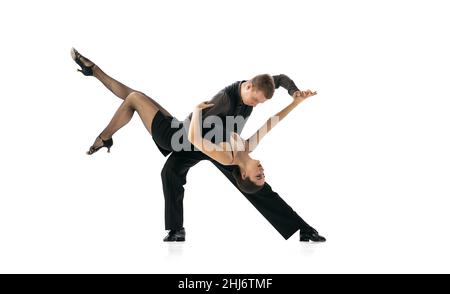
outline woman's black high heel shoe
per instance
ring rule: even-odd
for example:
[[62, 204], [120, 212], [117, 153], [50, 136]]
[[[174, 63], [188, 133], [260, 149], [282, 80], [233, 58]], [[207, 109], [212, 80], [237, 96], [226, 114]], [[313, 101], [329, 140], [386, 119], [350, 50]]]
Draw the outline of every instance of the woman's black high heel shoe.
[[89, 155], [91, 155], [96, 152], [103, 147], [105, 147], [109, 150], [106, 152], [110, 153], [110, 149], [113, 144], [113, 140], [112, 138], [105, 140], [102, 139], [99, 134], [98, 138], [102, 141], [102, 145], [100, 146], [91, 146], [89, 150], [89, 151], [85, 152]]
[[[86, 76], [92, 76], [93, 74], [93, 68], [95, 64], [90, 61], [90, 60], [83, 56], [74, 48], [72, 48], [71, 51], [71, 56], [74, 61], [81, 67], [81, 71], [79, 68], [78, 70]], [[86, 65], [86, 61], [88, 63], [92, 63], [92, 65]]]

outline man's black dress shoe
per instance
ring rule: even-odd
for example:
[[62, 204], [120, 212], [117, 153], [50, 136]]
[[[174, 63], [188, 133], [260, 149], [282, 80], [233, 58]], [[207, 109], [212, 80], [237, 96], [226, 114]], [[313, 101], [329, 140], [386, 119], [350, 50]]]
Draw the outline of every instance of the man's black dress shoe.
[[164, 239], [164, 242], [180, 242], [185, 241], [185, 234], [186, 236], [185, 229], [183, 228], [175, 230], [170, 230], [168, 234]]
[[310, 242], [308, 241], [317, 242], [324, 242], [327, 240], [322, 236], [320, 236], [316, 230], [313, 229], [303, 232], [301, 230], [300, 235], [300, 241], [303, 242]]

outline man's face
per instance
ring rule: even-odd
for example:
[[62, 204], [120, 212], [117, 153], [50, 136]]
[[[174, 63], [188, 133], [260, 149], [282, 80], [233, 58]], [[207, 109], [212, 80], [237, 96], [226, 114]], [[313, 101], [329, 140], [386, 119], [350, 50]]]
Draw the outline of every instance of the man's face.
[[261, 103], [263, 103], [267, 100], [262, 91], [256, 89], [253, 85], [249, 83], [245, 87], [242, 94], [242, 99], [244, 103], [246, 105], [254, 107]]

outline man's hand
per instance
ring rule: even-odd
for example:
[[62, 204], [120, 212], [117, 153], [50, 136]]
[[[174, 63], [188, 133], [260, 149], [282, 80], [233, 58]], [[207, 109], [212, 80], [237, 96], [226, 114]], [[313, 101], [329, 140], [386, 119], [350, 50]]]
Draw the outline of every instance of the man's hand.
[[195, 107], [195, 109], [197, 109], [201, 110], [207, 108], [209, 108], [215, 105], [211, 103], [208, 103], [208, 101], [203, 101], [205, 102], [202, 102]]
[[295, 92], [292, 96], [294, 100], [302, 101], [307, 98], [313, 96], [317, 94], [317, 92], [316, 91], [312, 91], [308, 89], [309, 90], [304, 91], [300, 91], [300, 90]]

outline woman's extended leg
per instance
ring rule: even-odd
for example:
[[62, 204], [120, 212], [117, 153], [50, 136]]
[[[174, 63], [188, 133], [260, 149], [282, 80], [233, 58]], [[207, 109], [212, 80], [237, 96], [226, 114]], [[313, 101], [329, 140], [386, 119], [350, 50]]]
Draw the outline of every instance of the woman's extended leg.
[[134, 90], [127, 86], [112, 78], [106, 74], [92, 61], [81, 54], [73, 47], [71, 50], [71, 56], [74, 61], [82, 68], [77, 71], [79, 71], [86, 76], [93, 76], [97, 78], [101, 82], [112, 92], [118, 97], [123, 100], [130, 94], [134, 91]]
[[[133, 92], [138, 92], [145, 96], [142, 92], [136, 91], [132, 89], [111, 77], [101, 70], [101, 68], [94, 64], [93, 69], [93, 75], [100, 81], [112, 92], [118, 97], [124, 100]], [[170, 113], [165, 109], [158, 103], [149, 97], [147, 96], [157, 108], [166, 116], [170, 116]]]
[[124, 100], [127, 96], [133, 92], [134, 92], [134, 90], [125, 85], [111, 77], [102, 71], [102, 69], [98, 66], [94, 64], [93, 67], [93, 76], [97, 78], [99, 81], [103, 83], [103, 85], [118, 97]]
[[[72, 47], [72, 57], [74, 60], [76, 59], [87, 68], [92, 71], [92, 75], [98, 79], [103, 85], [118, 97], [123, 100], [129, 95], [133, 92], [139, 92], [135, 90], [114, 79], [104, 72], [103, 72], [101, 68], [93, 62], [81, 54], [76, 50]], [[152, 101], [165, 116], [169, 116], [171, 114], [159, 104], [153, 100]]]
[[[88, 154], [92, 154], [96, 151], [97, 147], [101, 147], [103, 144], [102, 140], [107, 140], [113, 136], [115, 132], [116, 132], [130, 121], [133, 116], [135, 111], [138, 113], [144, 125], [151, 135], [151, 126], [154, 118], [159, 109], [154, 100], [140, 92], [131, 92], [124, 100], [114, 115], [107, 127], [101, 132], [88, 152]], [[96, 150], [93, 152], [89, 151]]]

